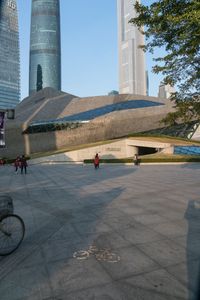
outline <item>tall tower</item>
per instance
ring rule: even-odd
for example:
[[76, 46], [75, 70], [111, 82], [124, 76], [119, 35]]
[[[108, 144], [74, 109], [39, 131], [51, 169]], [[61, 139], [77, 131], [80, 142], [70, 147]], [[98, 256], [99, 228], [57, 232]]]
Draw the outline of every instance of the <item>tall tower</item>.
[[0, 3], [0, 109], [4, 109], [14, 108], [20, 99], [20, 69], [19, 46], [19, 42], [18, 19], [17, 8], [15, 0], [1, 0]]
[[132, 94], [146, 95], [146, 83], [145, 60], [145, 55], [142, 49], [137, 47], [144, 44], [144, 37], [135, 26], [129, 23], [130, 19], [136, 16], [136, 13], [134, 9], [133, 4], [137, 1], [133, 0], [117, 0], [118, 8], [118, 34], [119, 56], [119, 91], [122, 95], [127, 93]]
[[51, 87], [57, 90], [61, 90], [61, 53], [60, 30], [60, 9], [59, 0], [32, 0], [31, 28], [30, 45], [30, 54], [29, 77], [29, 94], [46, 87]]

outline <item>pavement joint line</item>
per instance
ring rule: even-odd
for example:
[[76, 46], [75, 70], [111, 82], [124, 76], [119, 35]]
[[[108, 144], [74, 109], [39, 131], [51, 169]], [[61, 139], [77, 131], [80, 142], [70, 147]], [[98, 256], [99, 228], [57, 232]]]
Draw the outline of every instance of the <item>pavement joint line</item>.
[[[108, 162], [110, 163], [101, 163], [101, 165], [106, 166], [112, 165], [113, 166], [132, 166], [137, 169], [138, 168], [141, 166], [148, 166], [157, 165], [155, 166], [162, 165], [183, 165], [187, 164], [200, 165], [200, 162], [151, 162], [141, 163], [137, 166], [134, 165], [134, 163], [114, 163]], [[41, 165], [59, 165], [63, 164], [68, 165], [83, 165], [84, 167], [88, 167], [93, 168], [93, 165], [91, 164], [86, 164], [82, 162], [71, 162], [61, 161], [63, 162], [57, 161], [45, 161], [47, 162], [43, 162], [32, 164], [30, 164], [30, 166]]]
[[[46, 231], [45, 233], [45, 237], [40, 236], [40, 238], [38, 239], [30, 237], [25, 239], [23, 242], [25, 245], [23, 249], [22, 249], [23, 244], [22, 246], [21, 244], [21, 249], [17, 250], [19, 251], [16, 256], [16, 258], [14, 255], [14, 261], [11, 259], [10, 258], [11, 262], [9, 260], [10, 257], [12, 258], [12, 256], [9, 257], [8, 258], [8, 264], [6, 260], [5, 259], [5, 264], [3, 261], [4, 266], [2, 267], [1, 265], [0, 280], [1, 280], [8, 274], [13, 270], [14, 265], [18, 265], [26, 258], [36, 251], [43, 243], [47, 241], [60, 229], [61, 229], [62, 225], [58, 228], [57, 228], [47, 236]], [[34, 243], [29, 250], [28, 243], [31, 238], [31, 243]], [[41, 229], [39, 229], [32, 235], [38, 236], [38, 233], [40, 233]], [[26, 249], [25, 250], [26, 245], [28, 249], [23, 253], [21, 253], [24, 248], [25, 251]], [[48, 224], [44, 227], [47, 228], [48, 228]]]
[[[177, 231], [179, 234], [179, 224], [177, 220], [184, 220], [185, 224], [189, 226], [194, 219], [190, 218], [188, 219], [184, 219], [184, 215], [188, 210], [188, 205], [194, 200], [200, 203], [199, 197], [195, 196], [200, 193], [198, 182], [200, 169], [194, 166], [194, 164], [187, 164], [185, 168], [180, 166], [169, 166], [165, 168], [154, 167], [142, 168], [138, 168], [138, 172], [128, 172], [132, 168], [122, 166], [105, 168], [106, 173], [102, 167], [102, 172], [94, 176], [93, 168], [87, 168], [85, 172], [81, 166], [64, 166], [58, 165], [52, 166], [35, 166], [34, 168], [30, 168], [30, 172], [25, 178], [25, 175], [21, 176], [13, 174], [10, 167], [5, 167], [4, 170], [0, 168], [0, 175], [2, 179], [0, 183], [0, 187], [4, 191], [4, 187], [9, 183], [8, 192], [14, 199], [14, 203], [16, 203], [16, 208], [20, 215], [25, 215], [28, 211], [28, 216], [27, 220], [29, 220], [28, 229], [32, 237], [39, 229], [43, 232], [40, 233], [40, 239], [37, 239], [38, 243], [42, 243], [42, 238], [47, 239], [48, 242], [43, 249], [38, 245], [35, 244], [35, 240], [25, 240], [13, 256], [7, 257], [3, 261], [0, 257], [0, 265], [3, 269], [0, 268], [0, 275], [3, 275], [4, 280], [11, 280], [12, 276], [11, 275], [13, 270], [17, 270], [14, 273], [16, 277], [21, 266], [23, 268], [29, 269], [28, 273], [30, 273], [34, 265], [35, 260], [37, 265], [40, 263], [41, 258], [39, 255], [32, 263], [30, 260], [33, 254], [33, 258], [39, 246], [39, 248], [43, 255], [42, 270], [50, 265], [55, 253], [57, 260], [61, 264], [68, 261], [69, 257], [76, 247], [81, 249], [88, 245], [104, 232], [95, 232], [84, 236], [82, 240], [79, 241], [78, 236], [74, 246], [70, 246], [70, 250], [63, 255], [62, 250], [60, 254], [56, 252], [57, 247], [54, 248], [55, 243], [52, 230], [56, 227], [59, 231], [59, 226], [63, 227], [65, 223], [65, 213], [63, 220], [58, 213], [56, 213], [57, 208], [62, 210], [69, 207], [73, 209], [69, 211], [74, 213], [79, 212], [80, 216], [77, 217], [77, 221], [84, 216], [87, 217], [87, 212], [92, 215], [97, 208], [99, 212], [94, 219], [88, 220], [88, 226], [100, 220], [102, 224], [106, 223], [101, 218], [101, 214], [108, 213], [105, 218], [111, 218], [113, 216], [119, 217], [119, 211], [123, 213], [119, 220], [119, 225], [114, 228], [111, 233], [113, 232], [119, 236], [123, 237], [123, 216], [129, 218], [132, 214], [128, 214], [122, 209], [124, 208], [123, 203], [127, 203], [127, 209], [131, 207], [135, 204], [143, 209], [145, 214], [152, 214], [155, 209], [163, 208], [153, 213], [161, 216], [166, 211], [167, 215], [172, 213], [172, 220], [168, 217], [169, 221], [167, 222], [177, 224]], [[124, 287], [120, 285], [120, 281], [137, 276], [143, 272], [142, 276], [153, 271], [153, 267], [164, 270], [162, 274], [169, 274], [169, 279], [172, 284], [177, 290], [174, 297], [172, 290], [172, 294], [165, 294], [164, 290], [160, 287], [163, 298], [171, 297], [174, 299], [186, 299], [188, 288], [188, 281], [191, 285], [191, 281], [196, 276], [195, 270], [190, 271], [188, 268], [188, 263], [191, 267], [195, 264], [189, 261], [199, 261], [199, 256], [197, 251], [197, 256], [193, 255], [189, 256], [189, 251], [192, 250], [192, 246], [189, 247], [182, 245], [181, 238], [177, 249], [180, 249], [180, 254], [176, 261], [176, 255], [173, 250], [171, 255], [170, 253], [169, 260], [164, 259], [162, 260], [162, 254], [158, 264], [157, 259], [154, 255], [151, 255], [151, 250], [147, 251], [141, 247], [144, 243], [135, 244], [134, 241], [127, 246], [122, 242], [118, 246], [123, 245], [120, 249], [120, 255], [125, 252], [127, 247], [134, 247], [136, 252], [141, 258], [144, 256], [146, 257], [145, 261], [151, 260], [153, 263], [148, 262], [145, 268], [142, 261], [138, 263], [138, 268], [134, 268], [133, 264], [127, 272], [124, 268], [128, 262], [122, 262], [122, 266], [116, 268], [119, 274], [115, 274], [114, 269], [108, 273], [109, 269], [105, 270], [100, 272], [101, 276], [105, 276], [109, 282], [104, 285], [108, 287], [108, 294], [112, 297], [112, 287], [108, 284], [115, 284], [115, 286], [124, 297], [129, 296], [127, 290], [125, 294], [125, 285]], [[54, 279], [50, 268], [49, 278], [51, 281], [50, 283], [54, 285], [51, 291], [47, 280], [47, 289], [49, 289], [52, 296], [48, 299], [54, 300], [60, 296], [61, 297], [61, 290], [58, 285], [53, 283], [52, 281]], [[164, 238], [157, 241], [169, 240], [169, 248], [166, 249], [167, 253], [170, 251], [172, 244], [176, 242], [176, 237], [167, 236], [171, 227], [169, 225], [169, 229], [166, 227], [167, 235], [159, 233]], [[93, 195], [95, 193], [102, 196], [105, 195], [105, 201], [101, 203], [98, 199], [96, 209], [90, 211], [90, 205], [92, 205]], [[72, 262], [70, 271], [69, 269], [70, 265], [67, 265], [66, 273], [59, 273], [60, 279], [68, 280], [66, 276], [68, 274], [73, 274], [73, 270], [78, 273], [78, 270]], [[79, 226], [79, 223], [74, 220], [75, 222], [70, 222], [71, 229], [68, 232], [64, 237], [64, 241], [71, 237], [70, 232], [75, 232], [80, 238], [80, 234], [74, 229], [74, 225]], [[177, 234], [178, 237], [183, 237], [186, 235], [190, 234], [190, 238], [194, 243], [197, 236], [193, 236], [195, 230], [189, 233], [187, 231], [187, 226], [184, 226], [183, 231], [181, 230], [181, 235]], [[138, 288], [138, 298], [143, 295], [142, 290], [144, 291], [144, 296], [145, 300], [149, 300], [146, 291], [148, 290], [148, 293], [151, 297], [151, 289], [142, 288], [140, 293], [139, 287], [135, 286]], [[45, 209], [45, 205], [49, 202], [50, 209], [47, 213], [47, 220], [45, 220], [46, 215], [42, 213], [40, 215], [40, 209]], [[69, 205], [61, 199], [67, 195], [68, 195], [68, 189], [71, 192]], [[37, 290], [35, 296], [39, 300], [44, 300], [41, 295], [45, 295], [41, 291]], [[76, 282], [72, 276], [72, 285], [76, 283], [79, 280], [84, 281], [84, 276], [80, 274], [80, 277], [76, 278]], [[92, 288], [91, 287], [87, 288], [88, 284], [87, 279], [84, 284], [78, 287], [84, 287], [81, 291], [86, 291]], [[185, 268], [189, 275], [186, 279], [184, 274], [179, 274], [180, 267], [181, 269]], [[13, 268], [8, 275], [2, 274], [5, 270], [6, 264], [9, 268]], [[18, 299], [26, 299], [19, 285], [18, 288], [20, 293]], [[200, 209], [198, 213], [195, 209], [195, 223], [200, 217]], [[37, 201], [36, 205], [38, 209], [33, 209], [31, 205], [35, 198]], [[79, 194], [81, 198], [78, 202], [79, 197], [77, 194], [75, 199], [71, 198], [72, 193]], [[48, 220], [52, 221], [52, 225], [49, 229], [45, 229], [45, 225], [49, 226]], [[68, 291], [66, 288], [69, 283], [65, 282], [61, 289]], [[27, 277], [27, 284], [24, 280], [24, 287], [28, 289], [29, 280]], [[149, 227], [148, 224], [139, 223], [144, 229]], [[95, 280], [90, 283], [95, 287], [99, 284]], [[107, 267], [104, 263], [98, 261], [98, 266], [101, 265], [101, 270], [104, 265]], [[26, 260], [22, 266], [21, 264], [23, 261], [23, 255], [27, 255]], [[75, 291], [68, 294], [74, 295], [74, 297], [80, 293]], [[49, 254], [45, 252], [46, 247], [51, 247]], [[16, 295], [13, 293], [10, 300], [16, 300]], [[168, 205], [164, 208], [165, 198], [169, 201]], [[138, 274], [129, 275], [134, 269]], [[123, 190], [117, 190], [117, 186], [123, 186]], [[54, 202], [55, 195], [58, 195], [58, 199]], [[145, 208], [147, 203], [149, 203], [148, 208], [148, 212]], [[13, 292], [16, 286], [13, 280]], [[152, 289], [152, 296], [157, 292]], [[197, 244], [194, 253], [199, 249]], [[166, 245], [161, 242], [159, 247]], [[76, 185], [72, 184], [74, 180], [76, 180]], [[36, 188], [37, 185], [40, 186], [37, 192]], [[159, 227], [161, 223], [159, 223], [154, 225]], [[142, 179], [145, 185], [140, 184]], [[115, 246], [111, 249], [116, 252]], [[77, 210], [77, 205], [80, 205], [79, 210]], [[156, 227], [151, 230], [156, 232]], [[150, 242], [147, 242], [145, 247], [147, 247]], [[155, 247], [157, 242], [153, 240]], [[153, 192], [152, 183], [155, 188]], [[49, 240], [50, 238], [52, 241], [52, 246]], [[128, 197], [130, 200], [126, 202], [126, 200]], [[130, 220], [128, 219], [124, 222], [126, 223]], [[91, 265], [93, 271], [95, 267]], [[62, 294], [65, 299], [66, 294]], [[111, 210], [114, 211], [110, 216]], [[44, 228], [40, 227], [43, 223]], [[35, 225], [36, 231], [33, 231]], [[137, 240], [143, 241], [143, 238]], [[168, 197], [171, 192], [172, 196]], [[153, 173], [153, 177], [149, 176]], [[86, 187], [84, 191], [82, 187]], [[158, 195], [162, 193], [162, 197]], [[104, 230], [103, 226], [100, 230]], [[118, 229], [122, 229], [121, 233]], [[169, 232], [169, 234], [173, 234], [173, 232]], [[148, 236], [148, 240], [152, 240]], [[180, 287], [184, 287], [185, 291]], [[191, 193], [194, 197], [191, 198]], [[146, 221], [151, 220], [151, 217]], [[101, 240], [99, 240], [100, 244], [101, 247]], [[155, 297], [160, 297], [155, 294]], [[33, 278], [31, 280], [35, 278], [33, 273]], [[120, 279], [115, 279], [112, 277], [118, 278]], [[47, 189], [48, 193], [44, 190]], [[51, 182], [53, 178], [54, 182]], [[42, 183], [45, 189], [41, 185]], [[30, 250], [30, 253], [26, 252]], [[185, 251], [186, 255], [183, 255]], [[43, 261], [45, 257], [46, 261]], [[123, 274], [120, 274], [121, 270]], [[100, 286], [104, 286], [101, 283]], [[101, 291], [97, 293], [103, 293]], [[175, 295], [180, 295], [181, 297], [177, 296]], [[119, 264], [114, 265], [118, 266]], [[92, 193], [88, 192], [92, 191]], [[151, 192], [151, 196], [149, 196]], [[109, 223], [108, 225], [110, 229]], [[167, 279], [168, 275], [166, 275]], [[115, 291], [114, 287], [113, 291]], [[131, 259], [131, 252], [130, 257]]]

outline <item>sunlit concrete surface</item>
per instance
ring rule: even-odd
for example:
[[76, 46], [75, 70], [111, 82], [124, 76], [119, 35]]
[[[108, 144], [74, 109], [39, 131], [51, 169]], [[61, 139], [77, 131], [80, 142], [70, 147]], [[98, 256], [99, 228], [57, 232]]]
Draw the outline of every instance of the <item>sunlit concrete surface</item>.
[[103, 300], [132, 300], [199, 299], [198, 294], [200, 263], [200, 165], [196, 164], [175, 165], [128, 166], [102, 165], [99, 170], [94, 170], [93, 166], [55, 164], [29, 166], [27, 175], [15, 174], [12, 166], [0, 166], [0, 194], [7, 193], [13, 197], [15, 212], [23, 218], [26, 225], [26, 233], [25, 238], [19, 249], [11, 255], [6, 257], [0, 257], [0, 300], [7, 300], [90, 300], [94, 299]]

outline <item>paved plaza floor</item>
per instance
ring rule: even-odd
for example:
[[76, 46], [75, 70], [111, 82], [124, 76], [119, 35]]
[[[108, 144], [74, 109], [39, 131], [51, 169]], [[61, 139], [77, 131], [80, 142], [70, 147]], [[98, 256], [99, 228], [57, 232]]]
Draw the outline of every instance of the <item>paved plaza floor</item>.
[[198, 299], [198, 293], [200, 269], [200, 164], [131, 166], [115, 165], [102, 165], [99, 170], [94, 170], [93, 166], [57, 164], [53, 165], [36, 165], [28, 167], [28, 175], [15, 174], [12, 166], [0, 166], [0, 195], [7, 193], [13, 197], [15, 212], [23, 218], [26, 226], [25, 238], [19, 249], [11, 255], [6, 257], [0, 257], [0, 300], [135, 300]]

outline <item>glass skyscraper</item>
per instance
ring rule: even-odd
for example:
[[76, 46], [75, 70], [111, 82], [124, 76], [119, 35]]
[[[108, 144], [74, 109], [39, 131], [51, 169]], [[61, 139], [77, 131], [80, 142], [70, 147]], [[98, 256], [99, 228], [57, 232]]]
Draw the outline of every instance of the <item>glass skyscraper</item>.
[[20, 70], [19, 47], [19, 42], [18, 19], [17, 6], [15, 0], [1, 0], [0, 3], [0, 109], [4, 109], [14, 108], [20, 99]]
[[29, 94], [46, 87], [51, 87], [57, 90], [61, 90], [61, 60], [60, 25], [60, 9], [59, 0], [32, 0], [31, 26], [30, 47], [30, 55], [29, 78]]

